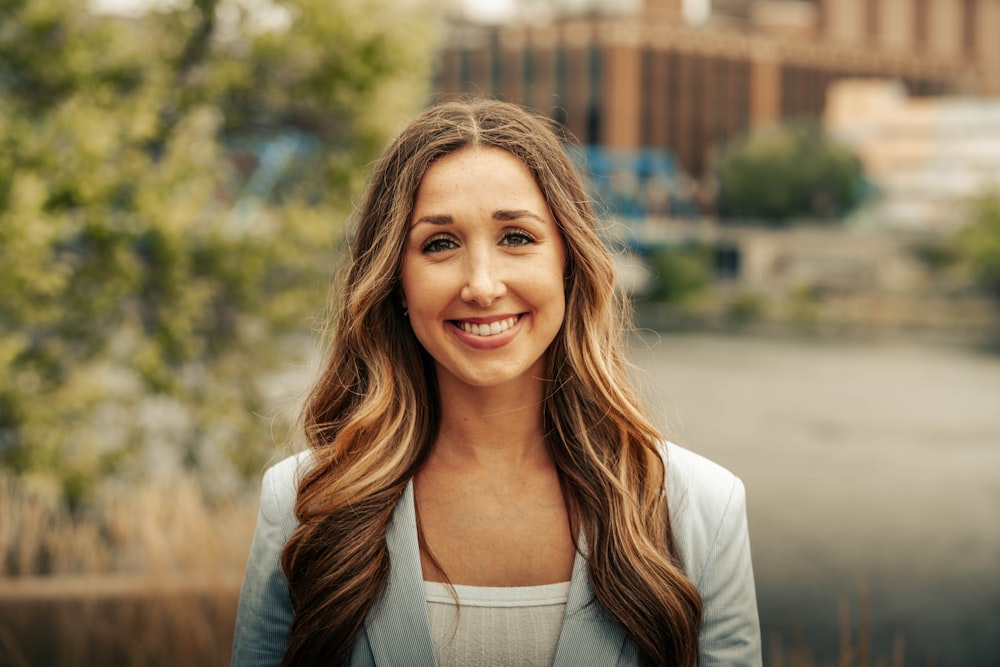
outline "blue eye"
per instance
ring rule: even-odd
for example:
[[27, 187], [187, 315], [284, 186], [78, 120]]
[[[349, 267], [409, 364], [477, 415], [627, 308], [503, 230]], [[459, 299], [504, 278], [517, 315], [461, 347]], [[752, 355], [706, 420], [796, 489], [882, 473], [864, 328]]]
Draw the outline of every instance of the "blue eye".
[[502, 240], [502, 245], [513, 246], [523, 246], [533, 244], [535, 241], [534, 237], [522, 230], [515, 229], [505, 231]]
[[456, 248], [457, 246], [453, 239], [447, 236], [435, 236], [424, 243], [421, 250], [425, 253], [433, 253], [442, 252]]

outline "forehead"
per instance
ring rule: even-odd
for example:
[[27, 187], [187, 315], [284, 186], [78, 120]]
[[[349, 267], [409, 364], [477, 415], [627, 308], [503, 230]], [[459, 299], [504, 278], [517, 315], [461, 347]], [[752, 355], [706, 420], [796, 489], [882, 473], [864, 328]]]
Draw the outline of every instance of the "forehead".
[[424, 180], [431, 172], [439, 171], [443, 168], [455, 168], [456, 165], [467, 168], [473, 165], [492, 163], [505, 163], [516, 169], [522, 170], [527, 174], [531, 174], [531, 171], [523, 160], [512, 152], [505, 149], [490, 145], [467, 145], [440, 156], [432, 161], [428, 166], [424, 174]]
[[509, 151], [489, 146], [467, 146], [441, 157], [429, 165], [418, 186], [416, 206], [440, 197], [472, 196], [473, 190], [481, 197], [494, 198], [515, 196], [546, 199], [532, 172], [522, 160]]

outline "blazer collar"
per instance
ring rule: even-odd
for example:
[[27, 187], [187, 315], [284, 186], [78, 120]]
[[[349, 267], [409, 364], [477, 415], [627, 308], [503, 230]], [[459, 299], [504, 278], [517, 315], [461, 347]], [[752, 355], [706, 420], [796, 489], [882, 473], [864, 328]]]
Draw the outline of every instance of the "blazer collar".
[[368, 614], [365, 625], [375, 664], [381, 667], [400, 666], [429, 667], [437, 664], [430, 633], [418, 544], [412, 479], [407, 485], [396, 507], [386, 533], [386, 539], [390, 557], [390, 571], [386, 587], [381, 598]]
[[[407, 485], [396, 507], [386, 534], [391, 563], [387, 586], [380, 600], [368, 614], [365, 625], [375, 664], [381, 667], [398, 666], [435, 666], [436, 660], [429, 625], [418, 544], [412, 479]], [[607, 617], [597, 602], [590, 585], [585, 555], [586, 546], [582, 539], [575, 558], [565, 614], [554, 661], [553, 667], [574, 667], [587, 664], [619, 664], [627, 644], [625, 635], [621, 628]]]
[[578, 541], [578, 547], [574, 563], [566, 609], [553, 663], [553, 667], [571, 667], [581, 665], [615, 665], [622, 664], [620, 659], [627, 648], [626, 636], [620, 626], [608, 618], [597, 601], [589, 580], [589, 574], [586, 558], [588, 548], [582, 534]]

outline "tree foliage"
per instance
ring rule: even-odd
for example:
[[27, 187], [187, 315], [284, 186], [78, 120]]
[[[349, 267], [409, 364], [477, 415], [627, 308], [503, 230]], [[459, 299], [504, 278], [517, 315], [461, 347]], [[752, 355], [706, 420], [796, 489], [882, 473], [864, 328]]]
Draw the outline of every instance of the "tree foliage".
[[128, 17], [94, 14], [76, 0], [3, 0], [0, 11], [0, 465], [79, 501], [106, 474], [143, 474], [163, 467], [202, 469], [220, 484], [257, 472], [274, 445], [262, 418], [274, 413], [268, 383], [288, 357], [294, 333], [306, 334], [324, 300], [334, 241], [364, 168], [399, 121], [423, 102], [434, 35], [432, 17], [413, 3], [396, 6], [383, 2], [196, 0], [185, 7]]
[[968, 264], [979, 285], [995, 298], [1000, 299], [1000, 192], [995, 191], [985, 193], [974, 201], [972, 207], [972, 218], [968, 226], [964, 227], [958, 235], [957, 240], [960, 255]]
[[646, 262], [652, 274], [651, 286], [644, 296], [649, 301], [675, 303], [682, 302], [706, 289], [712, 280], [712, 247], [699, 244], [661, 248], [647, 256]]
[[753, 133], [726, 149], [721, 156], [718, 170], [720, 211], [724, 217], [750, 218], [781, 225], [795, 218], [830, 219], [843, 215], [858, 203], [862, 170], [859, 160], [846, 148], [835, 142], [818, 127], [812, 124], [779, 126]]

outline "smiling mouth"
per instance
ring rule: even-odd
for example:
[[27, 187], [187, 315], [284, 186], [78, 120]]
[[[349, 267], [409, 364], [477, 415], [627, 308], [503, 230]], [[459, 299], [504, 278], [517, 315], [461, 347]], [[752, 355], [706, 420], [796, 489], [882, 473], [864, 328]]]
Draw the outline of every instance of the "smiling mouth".
[[454, 321], [456, 326], [466, 333], [482, 337], [486, 337], [500, 334], [510, 329], [518, 320], [520, 315], [488, 323], [481, 324], [464, 321]]

